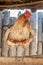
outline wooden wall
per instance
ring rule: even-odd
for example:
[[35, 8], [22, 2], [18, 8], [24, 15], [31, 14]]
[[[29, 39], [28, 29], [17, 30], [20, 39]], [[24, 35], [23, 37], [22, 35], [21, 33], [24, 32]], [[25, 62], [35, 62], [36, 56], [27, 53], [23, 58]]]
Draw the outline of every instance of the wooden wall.
[[[13, 21], [17, 19], [13, 17], [10, 17], [10, 12], [6, 11], [4, 13], [0, 12], [0, 56], [6, 57], [10, 57], [15, 56], [15, 52], [14, 54], [15, 50], [15, 48], [14, 47], [8, 48], [8, 45], [6, 44], [4, 44], [3, 39], [4, 38], [3, 34], [4, 30], [8, 28], [8, 26], [10, 26], [15, 22]], [[34, 42], [29, 45], [31, 46], [27, 46], [25, 50], [25, 56], [29, 56], [40, 55], [42, 54], [42, 42], [38, 42], [40, 43], [36, 44], [36, 39], [33, 41]], [[36, 12], [34, 12], [30, 20], [31, 22], [31, 24], [35, 31], [37, 31], [36, 26]], [[20, 56], [21, 58], [22, 54], [22, 46], [18, 46], [17, 49], [18, 49], [17, 52], [17, 56]], [[39, 35], [40, 37], [39, 37], [41, 41], [41, 27], [39, 29]], [[39, 26], [41, 23], [40, 21], [40, 23]], [[2, 51], [2, 52], [1, 53], [1, 51]]]

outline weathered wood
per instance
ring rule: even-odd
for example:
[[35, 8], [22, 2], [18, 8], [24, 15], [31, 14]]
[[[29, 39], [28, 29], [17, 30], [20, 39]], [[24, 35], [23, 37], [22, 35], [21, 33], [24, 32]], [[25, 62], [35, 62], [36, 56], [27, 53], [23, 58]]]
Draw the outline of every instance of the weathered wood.
[[37, 52], [35, 44], [36, 45], [35, 41], [34, 40], [31, 44], [30, 56], [31, 55], [37, 55]]
[[2, 37], [1, 38], [2, 34], [1, 36], [2, 30], [2, 12], [0, 10], [0, 48], [1, 46], [1, 39]]
[[24, 58], [22, 61], [21, 59], [23, 58], [19, 58], [19, 60], [17, 60], [18, 58], [15, 60], [15, 58], [6, 58], [2, 57], [1, 59], [0, 57], [0, 65], [15, 65], [13, 64], [18, 65], [43, 65], [43, 58]]
[[19, 57], [23, 57], [24, 56], [23, 47], [24, 46], [17, 46], [17, 56]]
[[36, 13], [35, 11], [32, 15], [31, 20], [30, 18], [31, 24], [31, 25], [35, 33], [35, 38], [31, 44], [30, 47], [30, 55], [37, 55], [37, 49], [36, 38], [37, 31], [36, 26]]
[[18, 2], [16, 1], [21, 2], [23, 1], [21, 0], [15, 0], [17, 1], [13, 0], [0, 0], [0, 2], [11, 2], [9, 3], [14, 2]]
[[9, 56], [10, 57], [15, 57], [16, 55], [16, 46], [11, 47], [9, 49], [9, 54], [8, 52]]
[[[5, 13], [2, 15], [4, 15], [3, 19], [4, 17], [3, 21], [3, 25], [10, 25], [9, 24], [10, 20], [9, 16], [10, 18], [10, 12], [6, 11], [2, 13]], [[8, 26], [6, 26], [6, 27], [7, 27]]]
[[9, 7], [13, 7], [22, 6], [31, 5], [40, 4], [41, 3], [42, 5], [43, 1], [38, 1], [38, 2], [26, 3], [22, 4], [12, 5], [0, 5], [0, 7], [4, 7], [2, 8]]
[[2, 29], [0, 27], [0, 48], [1, 46], [1, 35]]
[[8, 51], [9, 49], [7, 44], [5, 43], [3, 43], [2, 50], [2, 56], [4, 57], [8, 57]]
[[39, 41], [42, 41], [42, 22], [43, 14], [42, 16], [43, 13], [42, 12], [38, 12], [38, 37]]
[[42, 42], [39, 42], [38, 47], [38, 55], [41, 55], [42, 53]]
[[43, 32], [42, 34], [42, 43], [43, 41]]
[[8, 11], [5, 11], [4, 13], [4, 17], [2, 18], [4, 18], [2, 22], [3, 22], [2, 26], [3, 25], [2, 31], [3, 29], [2, 34], [2, 56], [7, 57], [8, 57], [8, 52], [9, 48], [7, 44], [7, 43], [4, 42], [4, 33], [7, 28], [8, 28], [7, 25], [9, 25], [9, 16], [10, 16]]
[[13, 25], [15, 23], [17, 18], [16, 17], [12, 17], [11, 15], [9, 24], [10, 26]]
[[0, 10], [0, 56], [1, 58], [2, 46], [2, 12]]
[[1, 56], [2, 48], [0, 48], [0, 58]]
[[42, 12], [38, 12], [38, 42], [39, 40], [38, 45], [38, 54], [42, 54], [42, 15], [43, 13]]
[[25, 49], [25, 56], [29, 56], [30, 51], [28, 50], [30, 49], [28, 45], [27, 45]]

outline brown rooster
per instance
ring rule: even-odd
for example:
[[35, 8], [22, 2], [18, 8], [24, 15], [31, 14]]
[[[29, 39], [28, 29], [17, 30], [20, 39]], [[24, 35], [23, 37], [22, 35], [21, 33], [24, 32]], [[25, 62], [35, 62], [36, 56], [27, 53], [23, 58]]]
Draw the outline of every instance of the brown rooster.
[[15, 46], [22, 45], [25, 50], [26, 45], [29, 45], [34, 39], [34, 35], [35, 37], [34, 33], [35, 35], [34, 31], [31, 26], [29, 20], [28, 22], [28, 18], [30, 18], [31, 14], [29, 11], [26, 11], [24, 14], [20, 15], [14, 24], [14, 25], [7, 29], [5, 33], [4, 34], [4, 42], [8, 44], [9, 47], [13, 46], [17, 45]]

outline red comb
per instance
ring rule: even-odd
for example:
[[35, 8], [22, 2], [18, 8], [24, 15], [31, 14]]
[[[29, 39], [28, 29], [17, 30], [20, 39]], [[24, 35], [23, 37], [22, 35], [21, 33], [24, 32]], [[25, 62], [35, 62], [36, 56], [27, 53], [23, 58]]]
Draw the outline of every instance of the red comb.
[[30, 11], [26, 10], [25, 14], [24, 14], [27, 19], [30, 18], [31, 14]]

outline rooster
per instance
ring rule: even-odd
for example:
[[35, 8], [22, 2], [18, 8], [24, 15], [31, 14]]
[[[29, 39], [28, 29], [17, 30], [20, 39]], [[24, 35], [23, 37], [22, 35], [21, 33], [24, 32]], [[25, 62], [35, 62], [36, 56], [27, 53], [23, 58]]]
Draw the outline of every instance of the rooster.
[[[34, 30], [32, 28], [30, 24], [30, 21], [28, 20], [30, 18], [31, 14], [29, 11], [26, 11], [25, 13], [19, 16], [15, 23], [14, 23], [14, 25], [11, 26], [10, 28], [7, 29], [7, 30], [5, 31], [5, 33], [4, 33], [4, 43], [8, 44], [9, 47], [15, 46], [15, 47], [19, 45], [22, 45], [23, 48], [23, 51], [25, 49], [26, 45], [29, 45], [34, 40], [35, 34]], [[15, 45], [16, 45], [16, 46]]]

